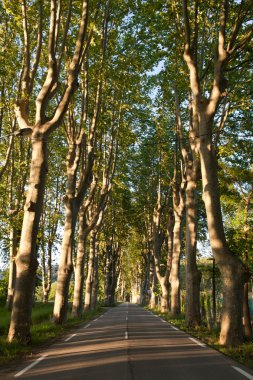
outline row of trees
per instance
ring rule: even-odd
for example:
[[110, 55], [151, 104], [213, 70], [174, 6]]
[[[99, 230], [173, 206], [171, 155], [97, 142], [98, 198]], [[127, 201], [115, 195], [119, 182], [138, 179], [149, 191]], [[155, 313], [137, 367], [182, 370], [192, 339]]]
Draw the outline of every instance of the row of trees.
[[[84, 311], [95, 306], [101, 281], [106, 304], [114, 303], [116, 287], [123, 298], [142, 289], [143, 300], [149, 293], [151, 306], [155, 305], [158, 283], [161, 290], [161, 309], [175, 316], [181, 312], [180, 297], [180, 259], [185, 253], [186, 299], [186, 320], [189, 327], [201, 324], [200, 305], [200, 272], [197, 266], [197, 239], [208, 234], [215, 261], [220, 271], [223, 293], [220, 344], [230, 345], [243, 341], [242, 317], [244, 313], [246, 335], [251, 334], [247, 286], [251, 261], [252, 186], [251, 137], [252, 127], [250, 123], [252, 98], [252, 90], [249, 83], [252, 72], [252, 9], [250, 1], [212, 1], [207, 5], [197, 0], [190, 4], [186, 1], [169, 3], [146, 1], [82, 1], [82, 5], [71, 0], [51, 0], [50, 6], [42, 1], [23, 1], [19, 4], [1, 2], [2, 19], [1, 94], [0, 130], [1, 134], [1, 239], [3, 243], [2, 255], [10, 254], [8, 305], [12, 312], [8, 341], [30, 342], [30, 328], [36, 270], [39, 262], [42, 272], [44, 299], [47, 300], [51, 285], [52, 252], [57, 251], [58, 270], [54, 310], [54, 323], [62, 323], [66, 320], [70, 282], [74, 271], [74, 294], [71, 314], [80, 317]], [[129, 253], [135, 251], [134, 260]]]

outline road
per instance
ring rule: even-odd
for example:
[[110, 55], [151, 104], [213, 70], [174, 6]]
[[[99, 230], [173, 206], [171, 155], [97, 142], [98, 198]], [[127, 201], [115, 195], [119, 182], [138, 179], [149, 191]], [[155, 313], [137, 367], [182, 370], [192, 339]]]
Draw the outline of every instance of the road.
[[30, 361], [24, 363], [13, 372], [0, 376], [1, 379], [60, 380], [70, 379], [77, 380], [195, 380], [238, 380], [253, 379], [253, 371], [247, 369], [177, 329], [153, 314], [135, 305], [126, 303], [111, 309], [103, 315], [70, 334], [48, 348]]

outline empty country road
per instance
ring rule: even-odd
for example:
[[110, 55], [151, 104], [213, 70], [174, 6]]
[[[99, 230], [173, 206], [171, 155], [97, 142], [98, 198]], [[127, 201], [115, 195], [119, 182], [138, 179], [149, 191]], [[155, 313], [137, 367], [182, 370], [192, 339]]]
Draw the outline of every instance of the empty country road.
[[65, 337], [42, 352], [31, 361], [25, 363], [13, 372], [5, 373], [3, 379], [56, 380], [72, 379], [93, 380], [216, 380], [238, 380], [253, 379], [253, 371], [247, 369], [175, 328], [151, 313], [138, 306], [126, 303], [111, 309], [103, 315]]

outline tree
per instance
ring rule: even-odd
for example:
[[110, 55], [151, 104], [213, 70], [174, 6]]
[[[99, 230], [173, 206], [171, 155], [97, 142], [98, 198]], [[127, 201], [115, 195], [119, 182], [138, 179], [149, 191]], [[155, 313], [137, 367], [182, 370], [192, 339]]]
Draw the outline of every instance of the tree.
[[[87, 0], [82, 2], [80, 16], [80, 24], [77, 34], [75, 46], [66, 77], [66, 87], [62, 90], [59, 82], [62, 66], [63, 54], [68, 41], [67, 36], [70, 25], [69, 19], [72, 9], [70, 0], [68, 12], [61, 13], [61, 3], [55, 0], [51, 0], [50, 21], [48, 36], [48, 58], [47, 75], [36, 99], [35, 106], [36, 110], [32, 126], [28, 121], [28, 106], [41, 55], [41, 46], [43, 35], [40, 22], [38, 29], [38, 44], [35, 50], [36, 60], [31, 70], [31, 62], [32, 56], [28, 20], [28, 6], [25, 0], [22, 3], [24, 38], [24, 64], [21, 87], [21, 96], [15, 107], [16, 117], [20, 128], [19, 132], [21, 136], [26, 134], [30, 136], [31, 142], [31, 160], [29, 184], [25, 204], [19, 251], [16, 258], [17, 275], [11, 321], [8, 338], [9, 343], [15, 339], [24, 343], [29, 343], [31, 339], [30, 333], [31, 315], [35, 275], [37, 267], [36, 247], [39, 224], [42, 209], [47, 169], [47, 140], [49, 136], [61, 123], [66, 112], [71, 98], [77, 87], [77, 79], [85, 53], [84, 49], [89, 12]], [[42, 19], [42, 4], [39, 2], [38, 17]], [[51, 108], [52, 103], [57, 102], [56, 97], [61, 90], [61, 97], [58, 103]], [[65, 25], [63, 35], [59, 38], [61, 22]], [[51, 118], [46, 114], [51, 111]]]
[[[216, 45], [215, 57], [213, 61], [214, 70], [212, 76], [207, 65], [204, 78], [209, 74], [208, 80], [213, 82], [207, 99], [207, 89], [202, 85], [203, 81], [199, 71], [198, 62], [200, 48], [199, 41], [199, 24], [197, 16], [199, 12], [199, 3], [195, 2], [195, 18], [192, 23], [194, 28], [192, 33], [187, 0], [183, 0], [185, 36], [184, 58], [190, 72], [190, 83], [193, 99], [193, 107], [198, 120], [198, 134], [194, 133], [191, 137], [198, 140], [201, 166], [203, 193], [203, 199], [205, 203], [210, 241], [214, 256], [222, 276], [223, 284], [223, 295], [224, 299], [221, 326], [220, 343], [226, 345], [234, 344], [243, 341], [242, 326], [242, 303], [243, 285], [246, 279], [246, 271], [242, 263], [230, 250], [226, 240], [222, 218], [218, 185], [217, 158], [213, 143], [212, 136], [214, 121], [219, 106], [226, 94], [227, 82], [225, 75], [225, 70], [235, 59], [237, 53], [243, 53], [243, 49], [251, 39], [252, 33], [249, 29], [246, 22], [250, 15], [250, 2], [232, 3], [233, 14], [230, 10], [232, 17], [228, 19], [229, 14], [228, 1], [223, 1], [218, 6], [219, 17], [218, 30], [218, 37], [214, 40]], [[230, 34], [228, 38], [225, 33], [229, 30]], [[239, 34], [243, 30], [243, 37]]]

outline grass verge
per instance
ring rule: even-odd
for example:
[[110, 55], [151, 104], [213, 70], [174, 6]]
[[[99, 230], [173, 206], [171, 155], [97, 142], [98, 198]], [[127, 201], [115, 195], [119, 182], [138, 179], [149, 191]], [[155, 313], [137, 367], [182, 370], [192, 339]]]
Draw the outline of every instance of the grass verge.
[[195, 329], [186, 327], [185, 322], [185, 316], [181, 315], [176, 318], [171, 318], [169, 313], [162, 313], [157, 309], [148, 309], [152, 312], [181, 330], [186, 332], [196, 338], [205, 343], [209, 346], [228, 356], [233, 359], [246, 366], [253, 369], [253, 338], [249, 340], [244, 343], [234, 347], [227, 348], [219, 344], [219, 335], [220, 329], [218, 325], [212, 328], [205, 326], [201, 326]]
[[71, 317], [71, 311], [69, 308], [67, 322], [63, 325], [56, 325], [52, 323], [53, 307], [53, 303], [48, 304], [36, 303], [33, 309], [32, 316], [32, 328], [31, 326], [32, 343], [28, 345], [23, 345], [17, 342], [9, 343], [6, 342], [10, 319], [10, 312], [3, 307], [0, 307], [0, 365], [4, 365], [9, 363], [13, 360], [19, 358], [33, 354], [37, 348], [50, 343], [54, 340], [60, 337], [68, 331], [78, 326], [83, 323], [90, 321], [103, 312], [103, 307], [98, 307], [92, 311], [85, 313], [81, 319]]

